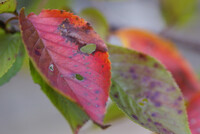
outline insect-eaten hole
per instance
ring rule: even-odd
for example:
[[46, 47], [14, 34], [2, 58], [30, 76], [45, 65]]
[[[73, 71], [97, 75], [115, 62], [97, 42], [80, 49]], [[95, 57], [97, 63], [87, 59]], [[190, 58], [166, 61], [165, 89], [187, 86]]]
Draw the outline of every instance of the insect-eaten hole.
[[83, 76], [79, 74], [75, 74], [76, 79], [80, 81], [81, 81], [85, 78]]
[[96, 44], [88, 44], [80, 48], [80, 51], [87, 54], [93, 54], [91, 53], [95, 52], [96, 48]]
[[49, 65], [49, 70], [53, 72], [54, 70], [54, 65], [52, 64]]

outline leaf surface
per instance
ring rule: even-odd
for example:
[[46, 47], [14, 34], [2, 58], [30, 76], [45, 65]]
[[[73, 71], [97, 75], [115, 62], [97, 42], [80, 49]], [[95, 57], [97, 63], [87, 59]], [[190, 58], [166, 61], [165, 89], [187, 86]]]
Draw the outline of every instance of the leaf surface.
[[30, 60], [30, 68], [32, 77], [35, 83], [39, 84], [41, 88], [42, 91], [44, 92], [54, 105], [62, 114], [69, 123], [74, 133], [75, 134], [77, 134], [79, 131], [79, 129], [89, 118], [85, 112], [76, 104], [65, 97], [58, 93], [51, 87], [46, 83], [34, 67]]
[[185, 111], [184, 101], [183, 97], [178, 87], [168, 71], [164, 67], [164, 66], [154, 59], [142, 53], [137, 52], [132, 50], [120, 47], [109, 45], [108, 49], [109, 49], [110, 58], [112, 65], [112, 85], [111, 89], [110, 94], [111, 99], [117, 104], [120, 109], [130, 117], [130, 119], [148, 129], [157, 133], [162, 134], [191, 134], [188, 126], [186, 110]]
[[[108, 98], [110, 83], [110, 62], [108, 58], [107, 48], [105, 44], [102, 39], [98, 36], [89, 23], [82, 19], [76, 16], [71, 13], [61, 10], [43, 10], [38, 16], [32, 13], [26, 18], [22, 9], [20, 16], [20, 20], [21, 30], [23, 37], [24, 42], [32, 61], [34, 65], [45, 79], [47, 83], [54, 87], [56, 91], [69, 98], [77, 103], [82, 107], [95, 123], [102, 125], [105, 112], [106, 103]], [[88, 44], [96, 44], [96, 50], [91, 54], [84, 53], [80, 51], [80, 48]]]
[[163, 16], [165, 19], [168, 25], [170, 25], [170, 26], [175, 24], [176, 25], [180, 25], [188, 21], [194, 14], [197, 10], [197, 6], [198, 4], [197, 0], [166, 0], [160, 0], [161, 9]]
[[1, 63], [0, 68], [0, 78], [11, 68], [16, 59], [19, 49], [19, 47], [21, 43], [21, 38], [19, 33], [15, 33], [17, 34], [0, 34], [0, 43], [1, 41], [0, 48], [0, 59]]
[[10, 12], [14, 12], [16, 8], [17, 2], [16, 4], [16, 0], [0, 0], [0, 13]]
[[200, 85], [198, 80], [190, 65], [188, 63], [178, 51], [171, 42], [168, 41], [164, 39], [146, 31], [134, 29], [124, 29], [117, 31], [116, 34], [121, 40], [124, 46], [128, 48], [133, 49], [137, 51], [142, 52], [151, 56], [157, 59], [166, 66], [166, 67], [172, 74], [183, 93], [186, 100], [189, 100], [192, 96], [194, 94], [198, 91], [200, 91]]
[[187, 111], [188, 111], [188, 115], [190, 127], [192, 134], [199, 134], [200, 132], [200, 93], [197, 94], [192, 98], [188, 104]]
[[0, 86], [1, 86], [7, 82], [14, 76], [17, 74], [17, 73], [21, 68], [22, 67], [25, 56], [25, 53], [24, 48], [22, 42], [21, 43], [20, 48], [16, 58], [16, 60], [13, 64], [11, 68], [0, 78]]

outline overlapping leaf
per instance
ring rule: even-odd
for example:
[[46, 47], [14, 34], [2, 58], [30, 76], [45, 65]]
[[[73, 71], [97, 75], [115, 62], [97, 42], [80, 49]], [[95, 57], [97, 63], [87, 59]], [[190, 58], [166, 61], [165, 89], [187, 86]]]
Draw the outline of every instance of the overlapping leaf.
[[197, 11], [197, 0], [175, 0], [177, 1], [171, 0], [160, 0], [161, 10], [166, 21], [168, 25], [173, 25], [182, 24], [186, 22], [194, 15], [195, 11]]
[[116, 34], [121, 40], [124, 46], [131, 49], [145, 53], [152, 56], [161, 61], [172, 74], [183, 93], [186, 100], [189, 100], [192, 96], [192, 95], [198, 91], [200, 91], [200, 85], [198, 80], [195, 74], [190, 66], [187, 62], [173, 45], [172, 43], [155, 35], [152, 34], [145, 31], [134, 29], [123, 29], [125, 30], [120, 30], [116, 32]]
[[74, 134], [76, 134], [79, 132], [79, 128], [88, 120], [89, 120], [89, 118], [83, 110], [76, 104], [65, 97], [58, 93], [44, 81], [40, 75], [34, 67], [32, 63], [30, 61], [30, 68], [32, 77], [35, 83], [39, 84], [41, 86], [41, 90], [44, 92], [54, 105], [62, 114], [69, 123], [72, 129]]
[[160, 134], [191, 134], [189, 129], [187, 120], [187, 116], [184, 104], [184, 100], [180, 91], [178, 87], [168, 71], [157, 61], [151, 57], [141, 53], [135, 51], [120, 47], [109, 45], [109, 50], [110, 58], [112, 65], [112, 85], [110, 95], [112, 99], [118, 106], [122, 110], [135, 122], [151, 130]]
[[16, 60], [13, 64], [11, 68], [9, 68], [9, 69], [0, 79], [0, 86], [4, 84], [10, 80], [15, 74], [16, 76], [16, 74], [21, 68], [24, 60], [25, 54], [24, 48], [22, 44], [22, 41], [20, 47], [18, 54], [16, 56]]
[[0, 3], [0, 13], [9, 12], [14, 12], [16, 8], [16, 0], [1, 0]]
[[105, 40], [108, 35], [109, 31], [108, 33], [109, 29], [108, 22], [107, 23], [106, 19], [101, 12], [94, 8], [87, 8], [83, 9], [80, 13], [80, 16], [86, 19], [87, 21], [91, 23], [97, 33]]
[[[22, 10], [20, 14], [20, 22], [23, 39], [27, 50], [32, 61], [34, 65], [49, 84], [54, 87], [56, 91], [69, 98], [79, 104], [86, 112], [91, 118], [95, 122], [101, 125], [103, 121], [103, 117], [105, 113], [105, 109], [108, 96], [110, 83], [110, 63], [108, 57], [107, 48], [103, 41], [95, 32], [89, 23], [79, 17], [67, 12], [58, 10], [43, 10], [39, 15], [31, 14], [26, 18], [24, 14], [24, 10]], [[88, 44], [96, 44], [96, 50], [91, 54], [85, 53], [80, 50], [80, 48]]]
[[191, 132], [192, 130], [192, 134], [199, 134], [200, 132], [200, 93], [197, 94], [192, 98], [188, 104], [188, 109], [187, 107], [189, 121]]
[[13, 34], [6, 34], [2, 33], [1, 35], [0, 33], [0, 59], [1, 63], [0, 68], [0, 77], [2, 77], [12, 66], [15, 61], [18, 54], [19, 48], [19, 47], [21, 44], [21, 38], [19, 33]]

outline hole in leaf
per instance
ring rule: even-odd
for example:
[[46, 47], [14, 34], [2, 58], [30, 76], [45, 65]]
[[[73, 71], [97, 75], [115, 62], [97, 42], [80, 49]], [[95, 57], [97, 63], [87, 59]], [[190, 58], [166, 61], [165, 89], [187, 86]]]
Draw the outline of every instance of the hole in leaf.
[[54, 71], [54, 66], [55, 65], [51, 64], [49, 66], [50, 71]]
[[94, 44], [88, 44], [80, 48], [80, 51], [84, 53], [89, 54], [93, 53], [96, 49], [96, 45]]
[[79, 75], [81, 74], [76, 74], [75, 76], [77, 80], [81, 80], [80, 81], [84, 79], [83, 76]]

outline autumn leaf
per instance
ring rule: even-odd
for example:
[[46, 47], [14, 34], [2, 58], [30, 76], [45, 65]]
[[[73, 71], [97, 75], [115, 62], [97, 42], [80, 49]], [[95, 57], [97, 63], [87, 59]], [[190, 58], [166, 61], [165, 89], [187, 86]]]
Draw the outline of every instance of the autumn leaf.
[[149, 56], [139, 52], [118, 46], [108, 45], [111, 63], [112, 63], [112, 86], [110, 92], [110, 97], [126, 115], [128, 115], [131, 120], [148, 129], [154, 132], [161, 134], [191, 134], [188, 124], [187, 117], [184, 100], [179, 88], [175, 82], [171, 75], [165, 68], [162, 64], [155, 59]]
[[188, 109], [187, 107], [189, 122], [190, 128], [192, 132], [192, 134], [199, 134], [200, 132], [200, 93], [197, 94], [192, 98], [188, 104]]
[[74, 134], [78, 134], [79, 130], [89, 119], [89, 118], [83, 110], [76, 104], [71, 101], [65, 97], [58, 93], [44, 81], [40, 75], [34, 67], [32, 63], [30, 61], [30, 69], [32, 77], [35, 83], [39, 84], [41, 88], [41, 89], [47, 96], [54, 105], [62, 114], [68, 122], [71, 127]]
[[173, 43], [169, 42], [169, 41], [155, 35], [146, 31], [134, 29], [123, 29], [118, 31], [117, 30], [116, 34], [121, 40], [124, 46], [128, 48], [133, 49], [137, 51], [142, 52], [151, 56], [152, 56], [161, 61], [172, 74], [183, 93], [185, 97], [186, 100], [189, 100], [192, 96], [194, 94], [198, 91], [200, 91], [200, 85], [198, 80], [195, 74], [192, 69], [188, 63], [173, 45]]
[[[108, 58], [107, 48], [105, 43], [103, 41], [96, 33], [90, 25], [90, 24], [83, 19], [71, 13], [60, 10], [43, 10], [38, 16], [32, 13], [25, 17], [24, 13], [24, 9], [22, 9], [19, 16], [22, 35], [26, 48], [35, 68], [38, 70], [46, 82], [52, 86], [56, 91], [80, 105], [86, 112], [95, 123], [102, 125], [105, 112], [106, 104], [108, 97], [109, 93], [110, 81], [111, 74], [110, 73], [110, 62]], [[87, 44], [96, 44], [96, 49], [90, 54], [84, 52], [86, 51], [81, 51], [81, 48], [87, 46]]]

